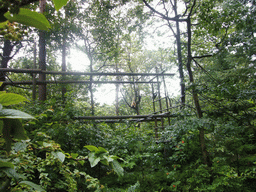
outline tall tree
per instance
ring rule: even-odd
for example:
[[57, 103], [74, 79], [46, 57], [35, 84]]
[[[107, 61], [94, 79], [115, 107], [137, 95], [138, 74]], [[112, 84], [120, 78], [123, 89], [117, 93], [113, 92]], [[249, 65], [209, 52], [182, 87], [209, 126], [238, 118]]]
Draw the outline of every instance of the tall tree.
[[[185, 8], [184, 12], [178, 13], [178, 1], [176, 0], [171, 1], [167, 2], [164, 1], [159, 3], [163, 8], [163, 13], [158, 11], [154, 8], [145, 0], [143, 0], [144, 4], [151, 10], [164, 20], [168, 23], [167, 24], [174, 35], [176, 40], [178, 56], [179, 68], [180, 77], [181, 81], [181, 103], [183, 107], [185, 104], [185, 89], [183, 69], [183, 60], [185, 60], [183, 57], [181, 48], [182, 48], [181, 36], [180, 27], [180, 23], [185, 23], [188, 25], [184, 26], [186, 28], [187, 42], [187, 47], [186, 51], [187, 61], [187, 67], [189, 78], [190, 83], [192, 84], [194, 83], [194, 79], [191, 67], [192, 56], [191, 45], [191, 28], [192, 24], [191, 22], [191, 18], [194, 13], [194, 9], [196, 5], [196, 0], [184, 1], [183, 4]], [[199, 131], [200, 143], [203, 157], [206, 164], [207, 164], [210, 168], [211, 164], [208, 153], [206, 149], [205, 141], [204, 136], [204, 127], [200, 127]], [[192, 87], [192, 93], [195, 106], [197, 112], [198, 118], [202, 118], [203, 115], [197, 94], [194, 87]], [[175, 31], [171, 22], [169, 21], [175, 22], [176, 31]]]
[[[163, 6], [163, 11], [161, 12], [157, 10], [152, 6], [145, 0], [143, 0], [144, 3], [148, 8], [165, 21], [172, 32], [176, 40], [177, 51], [177, 55], [179, 71], [180, 78], [181, 96], [181, 108], [183, 108], [185, 104], [185, 84], [184, 79], [183, 64], [182, 47], [181, 37], [180, 24], [181, 23], [186, 21], [186, 19], [182, 18], [182, 17], [186, 16], [182, 13], [178, 13], [178, 7], [177, 0], [172, 0], [168, 2], [162, 1], [158, 3]], [[172, 20], [175, 24], [175, 30], [172, 23], [170, 23]]]
[[[201, 83], [197, 87], [203, 97], [209, 101], [210, 105], [205, 106], [205, 110], [211, 116], [215, 118], [231, 119], [239, 124], [248, 125], [253, 118], [251, 108], [253, 104], [248, 100], [255, 100], [255, 84], [253, 78], [255, 71], [255, 31], [256, 27], [255, 22], [255, 2], [245, 1], [227, 1], [200, 1], [200, 10], [197, 15], [199, 24], [194, 33], [194, 38], [197, 42], [208, 41], [207, 47], [202, 43], [198, 43], [198, 49], [194, 49], [197, 56], [192, 57], [199, 69], [205, 73], [196, 76]], [[214, 22], [209, 23], [210, 20]]]
[[[1, 63], [1, 68], [7, 68], [8, 64], [9, 61], [17, 54], [19, 50], [22, 46], [21, 42], [19, 41], [12, 42], [12, 41], [8, 39], [4, 39], [3, 44], [2, 51], [3, 51], [1, 55], [0, 53]], [[0, 75], [0, 81], [4, 81], [6, 80], [4, 71]], [[0, 88], [1, 92], [4, 88], [4, 86], [1, 86]], [[16, 50], [14, 51], [14, 49], [16, 46]], [[13, 51], [14, 53], [12, 54]]]

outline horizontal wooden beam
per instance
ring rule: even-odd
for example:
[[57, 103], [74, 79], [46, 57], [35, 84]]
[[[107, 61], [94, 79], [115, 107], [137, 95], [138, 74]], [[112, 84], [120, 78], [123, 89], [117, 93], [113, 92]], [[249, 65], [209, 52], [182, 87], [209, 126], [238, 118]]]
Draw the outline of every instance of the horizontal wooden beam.
[[[136, 82], [130, 81], [90, 81], [72, 80], [69, 80], [65, 81], [36, 81], [37, 86], [38, 85], [45, 84], [73, 84], [71, 83], [78, 84], [92, 84], [90, 83], [97, 84], [133, 84]], [[6, 85], [32, 85], [33, 83], [33, 81], [12, 81], [14, 82], [8, 81], [4, 81], [3, 84]], [[144, 84], [149, 83], [148, 81], [139, 81], [135, 83], [141, 84], [144, 83]], [[151, 83], [156, 83], [158, 82], [149, 82]]]
[[62, 75], [76, 75], [95, 76], [173, 76], [176, 74], [172, 73], [135, 73], [117, 72], [104, 72], [106, 73], [100, 72], [72, 72], [54, 71], [45, 71], [37, 69], [16, 69], [0, 68], [0, 72], [6, 72], [25, 73], [41, 73], [45, 74]]
[[[127, 120], [125, 122], [124, 119], [119, 120], [117, 119], [111, 120], [107, 119], [109, 120], [97, 120], [94, 122], [99, 123], [126, 123], [127, 121]], [[153, 119], [128, 119], [129, 120], [128, 121], [141, 122], [148, 122], [158, 120], [156, 121], [160, 121], [163, 119], [161, 118], [155, 118]]]
[[115, 116], [82, 116], [74, 117], [74, 119], [81, 120], [96, 120], [113, 119], [144, 119], [142, 118], [147, 119], [152, 119], [160, 117], [177, 117], [177, 115], [175, 114], [165, 113], [161, 113], [163, 114], [147, 115], [131, 115]]

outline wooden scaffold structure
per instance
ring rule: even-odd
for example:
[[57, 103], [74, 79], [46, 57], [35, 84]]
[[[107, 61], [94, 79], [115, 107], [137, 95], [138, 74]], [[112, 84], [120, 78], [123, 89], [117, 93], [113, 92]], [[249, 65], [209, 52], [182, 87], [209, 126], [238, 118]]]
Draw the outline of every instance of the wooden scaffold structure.
[[[148, 115], [129, 115], [107, 116], [82, 116], [74, 117], [74, 119], [79, 120], [90, 120], [96, 122], [116, 123], [120, 123], [126, 121], [142, 122], [153, 121], [155, 122], [155, 137], [158, 138], [158, 132], [160, 128], [163, 129], [165, 120], [166, 118], [170, 126], [170, 117], [175, 117], [177, 116], [171, 113], [171, 101], [166, 90], [165, 77], [168, 76], [174, 76], [174, 73], [165, 73], [164, 71], [159, 74], [157, 68], [155, 73], [130, 73], [120, 72], [116, 73], [106, 72], [77, 72], [55, 71], [47, 71], [39, 69], [20, 69], [0, 68], [0, 74], [6, 74], [7, 72], [20, 73], [31, 73], [33, 78], [32, 81], [16, 81], [8, 80], [3, 82], [3, 86], [10, 85], [32, 85], [33, 95], [33, 100], [34, 98], [37, 85], [48, 84], [104, 84], [151, 84], [152, 92], [153, 112]], [[131, 76], [135, 77], [149, 76], [153, 76], [152, 80], [146, 81], [142, 81], [140, 77], [136, 82], [132, 81], [114, 80], [116, 81], [107, 81], [79, 80], [55, 80], [57, 81], [48, 80], [40, 81], [35, 78], [36, 74], [40, 74], [65, 75], [93, 76], [117, 76]], [[164, 85], [164, 97], [161, 97], [160, 90], [160, 76]]]

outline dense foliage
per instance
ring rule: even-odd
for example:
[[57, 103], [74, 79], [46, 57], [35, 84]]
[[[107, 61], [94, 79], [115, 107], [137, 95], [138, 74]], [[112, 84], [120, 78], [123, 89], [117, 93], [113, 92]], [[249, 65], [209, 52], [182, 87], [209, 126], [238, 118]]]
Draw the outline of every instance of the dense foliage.
[[[27, 12], [18, 5], [5, 3], [0, 9], [4, 9], [4, 13], [0, 15], [2, 32], [1, 47], [1, 67], [8, 66], [15, 69], [28, 69], [32, 67], [34, 59], [31, 55], [33, 49], [30, 43], [20, 41], [23, 34], [20, 30], [20, 25], [12, 22], [19, 16], [31, 15], [36, 18], [30, 23], [19, 22], [40, 29], [49, 28], [48, 21], [52, 22], [52, 29], [46, 32], [48, 71], [60, 70], [57, 55], [60, 50], [68, 50], [74, 44], [87, 55], [90, 61], [90, 72], [126, 72], [135, 73], [140, 72], [149, 73], [158, 69], [169, 71], [175, 65], [179, 67], [180, 72], [187, 71], [181, 82], [181, 87], [186, 88], [180, 104], [180, 95], [169, 100], [171, 116], [169, 124], [166, 119], [163, 126], [156, 135], [156, 122], [143, 122], [125, 121], [113, 123], [102, 121], [79, 121], [76, 117], [93, 115], [104, 116], [111, 115], [150, 114], [152, 110], [152, 97], [156, 96], [149, 85], [135, 84], [141, 79], [134, 77], [117, 77], [116, 80], [127, 80], [135, 82], [130, 85], [116, 86], [116, 106], [92, 102], [96, 86], [88, 85], [67, 85], [63, 93], [63, 86], [56, 84], [47, 85], [47, 101], [32, 100], [31, 85], [5, 87], [6, 91], [0, 91], [0, 191], [118, 191], [123, 192], [142, 191], [217, 191], [255, 191], [256, 173], [256, 154], [255, 87], [256, 61], [255, 57], [256, 37], [255, 32], [256, 26], [255, 1], [202, 0], [178, 1], [162, 1], [155, 4], [148, 1], [72, 1], [61, 4], [54, 0], [56, 10], [67, 3], [63, 11], [56, 12], [49, 3], [46, 9], [48, 12], [43, 19], [47, 24], [33, 25], [43, 16], [33, 15], [37, 4], [28, 6]], [[156, 23], [166, 22], [168, 29], [175, 37], [178, 53], [172, 45], [154, 50], [146, 50], [143, 43], [147, 34], [142, 27]], [[63, 76], [48, 75], [46, 80], [93, 80], [93, 77]], [[31, 79], [31, 74], [2, 74], [10, 81], [24, 81]], [[12, 58], [11, 51], [18, 52], [25, 44], [25, 56]], [[128, 104], [134, 98], [142, 98], [136, 111]], [[102, 80], [113, 80], [113, 77], [98, 77]], [[161, 20], [151, 20], [156, 14]], [[183, 3], [183, 9], [176, 8]], [[121, 88], [122, 98], [118, 97]], [[9, 50], [8, 57], [4, 55]], [[147, 77], [140, 77], [146, 81]]]

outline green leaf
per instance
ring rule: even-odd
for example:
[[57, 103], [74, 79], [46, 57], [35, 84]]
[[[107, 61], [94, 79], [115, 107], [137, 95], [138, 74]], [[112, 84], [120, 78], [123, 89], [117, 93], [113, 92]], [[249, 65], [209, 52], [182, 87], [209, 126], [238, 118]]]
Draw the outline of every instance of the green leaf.
[[71, 153], [72, 158], [76, 159], [75, 158], [80, 154], [75, 153]]
[[0, 167], [2, 168], [3, 167], [14, 168], [14, 165], [10, 162], [5, 162], [0, 160]]
[[29, 100], [22, 96], [18, 94], [10, 93], [6, 93], [4, 92], [0, 94], [0, 104], [4, 105], [2, 106], [7, 106], [21, 103], [25, 101], [29, 102]]
[[47, 30], [51, 27], [48, 21], [44, 15], [40, 13], [23, 8], [20, 8], [20, 10], [18, 14], [12, 14], [9, 12], [5, 13], [4, 16], [11, 22], [17, 22], [26, 25], [30, 26], [35, 27], [41, 30]]
[[[9, 21], [4, 21], [6, 22], [1, 22], [0, 25], [0, 29], [4, 28], [4, 26], [6, 26], [8, 22]], [[3, 82], [0, 82], [0, 88], [2, 86]]]
[[124, 160], [120, 158], [119, 157], [114, 155], [110, 155], [109, 157], [115, 160], [119, 159]]
[[92, 151], [97, 152], [99, 149], [96, 147], [92, 145], [86, 145], [88, 146], [83, 146], [85, 147], [89, 150]]
[[6, 173], [8, 177], [11, 177], [15, 179], [16, 180], [18, 180], [20, 178], [24, 178], [22, 179], [26, 178], [22, 175], [16, 172], [14, 169], [10, 168], [5, 168], [7, 169], [2, 169], [2, 171]]
[[105, 149], [101, 147], [98, 147], [100, 153], [101, 152], [107, 152], [105, 153], [109, 152]]
[[65, 154], [59, 151], [56, 152], [52, 151], [51, 154], [56, 158], [60, 160], [60, 162], [62, 162], [63, 163], [65, 159]]
[[56, 10], [59, 11], [59, 9], [66, 5], [68, 1], [69, 0], [52, 0], [54, 4]]
[[140, 186], [140, 184], [138, 180], [134, 185], [129, 187], [127, 191], [128, 192], [135, 192], [137, 188], [138, 189]]
[[40, 192], [45, 191], [41, 186], [29, 181], [21, 181], [20, 184], [24, 184], [29, 186], [33, 188], [35, 191], [39, 191]]
[[124, 175], [124, 171], [120, 164], [119, 164], [117, 160], [114, 160], [112, 163], [113, 170], [116, 172], [119, 177], [122, 177]]
[[107, 162], [112, 162], [114, 160], [111, 156], [107, 155], [109, 156], [103, 155], [103, 157], [106, 161], [107, 159]]
[[3, 109], [1, 110], [0, 111], [0, 119], [7, 119], [5, 118], [14, 119], [35, 119], [34, 117], [24, 112], [18, 110], [10, 109]]
[[42, 143], [43, 147], [45, 147], [46, 148], [54, 146], [50, 143], [44, 142], [43, 141], [43, 145]]
[[109, 161], [106, 159], [104, 159], [100, 161], [102, 164], [108, 166], [109, 165]]
[[79, 161], [78, 162], [83, 166], [85, 162], [84, 160], [83, 160]]
[[89, 160], [91, 167], [95, 167], [99, 162], [101, 160], [100, 157], [96, 157], [94, 152], [92, 152], [87, 156], [89, 156], [88, 160]]
[[16, 152], [23, 151], [27, 148], [28, 144], [26, 142], [22, 141], [20, 142], [18, 142], [14, 144], [13, 148]]

